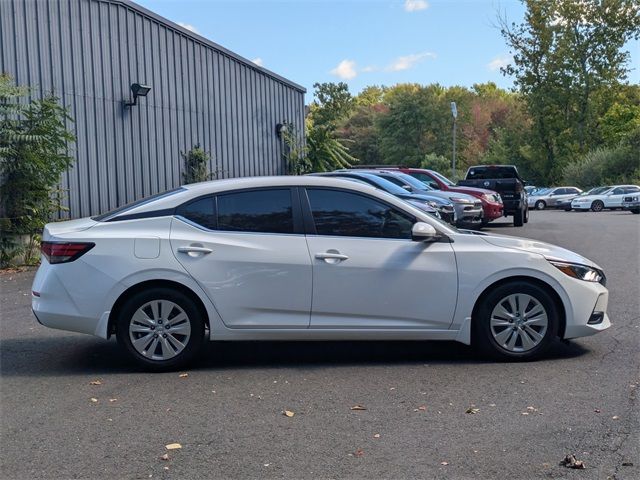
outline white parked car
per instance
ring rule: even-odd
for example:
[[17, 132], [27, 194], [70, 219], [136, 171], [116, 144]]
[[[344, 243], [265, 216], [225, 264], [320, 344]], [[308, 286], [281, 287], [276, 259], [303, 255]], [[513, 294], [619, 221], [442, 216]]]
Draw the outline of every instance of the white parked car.
[[537, 210], [542, 210], [546, 208], [555, 208], [560, 201], [578, 196], [583, 191], [576, 187], [557, 187], [538, 191], [535, 192], [528, 197], [528, 206], [534, 208]]
[[577, 210], [590, 210], [597, 212], [607, 209], [611, 209], [622, 208], [623, 199], [630, 194], [639, 193], [640, 187], [635, 185], [616, 185], [596, 194], [580, 196], [571, 201], [571, 208]]
[[290, 176], [220, 180], [182, 187], [100, 216], [45, 225], [42, 246], [43, 259], [33, 284], [32, 310], [44, 326], [109, 338], [113, 333], [132, 359], [152, 370], [176, 369], [194, 358], [206, 336], [212, 340], [453, 340], [474, 345], [502, 359], [529, 359], [540, 356], [556, 336], [565, 339], [595, 334], [611, 326], [606, 312], [608, 295], [601, 267], [573, 252], [537, 241], [494, 235], [462, 233], [405, 202], [367, 185], [326, 177]]

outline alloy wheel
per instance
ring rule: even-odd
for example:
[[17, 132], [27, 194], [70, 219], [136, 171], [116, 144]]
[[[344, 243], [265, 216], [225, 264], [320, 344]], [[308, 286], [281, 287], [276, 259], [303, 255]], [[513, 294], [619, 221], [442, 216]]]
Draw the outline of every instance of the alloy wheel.
[[146, 303], [136, 310], [129, 322], [129, 335], [132, 345], [139, 354], [149, 359], [161, 361], [170, 359], [181, 353], [188, 344], [191, 333], [191, 322], [185, 311], [178, 305], [168, 300], [154, 300]]
[[494, 339], [500, 347], [510, 352], [526, 352], [538, 346], [545, 336], [549, 322], [547, 313], [543, 305], [533, 296], [522, 293], [515, 293], [507, 296], [498, 302], [491, 313], [490, 322], [490, 329]]

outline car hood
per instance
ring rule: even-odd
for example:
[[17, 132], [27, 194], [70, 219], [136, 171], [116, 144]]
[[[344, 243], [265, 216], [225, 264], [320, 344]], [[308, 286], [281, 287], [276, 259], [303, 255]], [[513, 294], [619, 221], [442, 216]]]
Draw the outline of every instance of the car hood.
[[408, 194], [402, 197], [404, 200], [429, 201], [433, 202], [441, 206], [448, 205], [452, 203], [446, 198], [434, 195], [431, 195], [431, 192], [428, 193], [422, 193]]
[[565, 262], [590, 266], [601, 269], [599, 266], [590, 260], [572, 251], [551, 244], [530, 239], [515, 237], [496, 235], [483, 235], [479, 237], [493, 245], [501, 247], [525, 251], [542, 255], [549, 260], [557, 260]]

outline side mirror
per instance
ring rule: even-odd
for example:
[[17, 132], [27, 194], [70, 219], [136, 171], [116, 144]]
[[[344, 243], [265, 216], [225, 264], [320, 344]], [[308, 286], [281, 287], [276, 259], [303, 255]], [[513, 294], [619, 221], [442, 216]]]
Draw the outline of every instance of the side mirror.
[[428, 242], [432, 242], [437, 241], [438, 237], [436, 229], [431, 225], [427, 223], [422, 222], [418, 222], [413, 225], [412, 230], [412, 240], [415, 241]]

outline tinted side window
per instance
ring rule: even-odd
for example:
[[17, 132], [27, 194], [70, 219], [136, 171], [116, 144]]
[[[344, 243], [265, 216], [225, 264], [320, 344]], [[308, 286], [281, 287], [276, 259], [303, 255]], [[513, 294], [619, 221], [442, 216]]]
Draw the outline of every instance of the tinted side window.
[[619, 195], [625, 193], [625, 189], [621, 187], [615, 188], [612, 192], [613, 195]]
[[440, 189], [439, 184], [433, 179], [429, 176], [425, 174], [419, 173], [410, 173], [410, 175], [419, 180], [436, 189]]
[[626, 193], [635, 193], [640, 192], [640, 188], [638, 187], [633, 186], [631, 187], [627, 187], [626, 189]]
[[566, 191], [567, 194], [578, 194], [580, 193], [577, 189], [573, 188], [567, 188]]
[[307, 189], [308, 196], [317, 233], [321, 235], [405, 239], [411, 239], [411, 229], [415, 221], [413, 217], [367, 196], [342, 191], [323, 189]]
[[390, 176], [384, 175], [381, 176], [381, 177], [399, 186], [403, 187], [407, 184], [400, 179], [398, 177], [389, 175]]
[[567, 193], [570, 193], [564, 188], [559, 188], [561, 189], [556, 189], [553, 193], [556, 195], [563, 195]]
[[177, 208], [176, 214], [181, 216], [199, 225], [208, 229], [215, 229], [216, 227], [214, 204], [214, 197], [205, 197]]
[[267, 189], [217, 195], [217, 230], [268, 233], [294, 233], [292, 205], [291, 193], [290, 189]]

